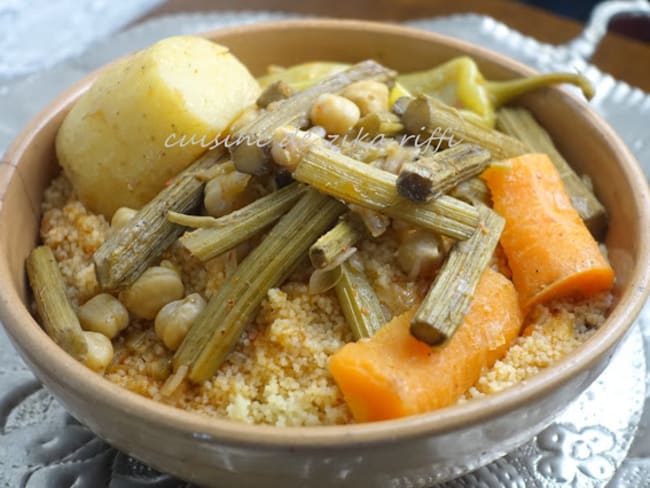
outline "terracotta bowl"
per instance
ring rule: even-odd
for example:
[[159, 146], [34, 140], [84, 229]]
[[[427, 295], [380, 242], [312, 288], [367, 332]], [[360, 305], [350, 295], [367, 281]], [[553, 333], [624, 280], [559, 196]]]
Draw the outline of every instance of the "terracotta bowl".
[[[644, 177], [632, 155], [611, 128], [582, 101], [559, 89], [544, 89], [522, 100], [549, 130], [562, 151], [579, 172], [588, 173], [611, 218], [606, 243], [616, 274], [616, 305], [606, 323], [587, 342], [567, 358], [524, 383], [484, 399], [401, 420], [333, 427], [283, 428], [249, 425], [205, 417], [165, 406], [115, 386], [75, 362], [48, 338], [31, 315], [23, 262], [37, 240], [42, 194], [58, 168], [54, 151], [54, 136], [71, 104], [98, 76], [94, 73], [61, 95], [18, 136], [0, 167], [0, 318], [22, 357], [39, 378], [74, 416], [110, 443], [161, 470], [204, 485], [232, 487], [286, 486], [425, 486], [466, 473], [498, 457], [528, 440], [592, 383], [606, 365], [642, 307], [648, 293], [649, 240], [650, 236], [649, 195]], [[370, 57], [401, 71], [426, 68], [463, 53], [475, 57], [487, 77], [497, 79], [533, 74], [532, 70], [494, 52], [439, 35], [391, 25], [339, 20], [301, 20], [239, 27], [207, 33], [208, 37], [226, 45], [257, 75], [270, 63], [285, 65], [318, 59], [354, 62]]]

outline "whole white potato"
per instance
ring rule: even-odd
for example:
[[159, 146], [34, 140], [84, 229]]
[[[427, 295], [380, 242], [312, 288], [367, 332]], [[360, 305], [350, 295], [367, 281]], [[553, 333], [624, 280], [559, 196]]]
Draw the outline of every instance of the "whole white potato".
[[[161, 190], [166, 182], [200, 156], [207, 149], [197, 142], [203, 140], [207, 146], [246, 108], [253, 104], [259, 94], [259, 86], [244, 65], [224, 47], [199, 37], [181, 36], [165, 39], [107, 68], [84, 95], [75, 103], [59, 130], [56, 140], [56, 149], [59, 162], [85, 205], [92, 210], [104, 214], [108, 219], [118, 207], [140, 208]], [[194, 142], [181, 147], [178, 143], [184, 135], [187, 143], [194, 137]]]

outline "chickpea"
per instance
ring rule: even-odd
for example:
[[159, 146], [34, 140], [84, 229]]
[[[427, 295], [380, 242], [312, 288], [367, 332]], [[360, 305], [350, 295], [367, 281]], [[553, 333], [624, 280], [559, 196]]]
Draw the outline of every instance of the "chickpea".
[[412, 279], [425, 277], [432, 278], [444, 258], [441, 243], [437, 236], [431, 233], [423, 231], [413, 231], [399, 247], [397, 254], [398, 263], [401, 269]]
[[110, 226], [113, 231], [117, 230], [121, 228], [129, 222], [137, 212], [137, 210], [127, 207], [119, 207], [115, 212], [112, 217]]
[[98, 372], [102, 372], [111, 363], [114, 354], [113, 347], [111, 340], [101, 333], [90, 331], [83, 332], [87, 345], [87, 354], [83, 363], [92, 370]]
[[251, 176], [237, 171], [231, 171], [229, 173], [218, 175], [206, 184], [204, 195], [204, 205], [208, 214], [214, 217], [220, 217], [233, 211], [238, 198], [245, 190], [250, 180]]
[[388, 111], [389, 93], [388, 87], [385, 84], [371, 80], [363, 80], [351, 84], [342, 91], [342, 96], [350, 100], [356, 104], [360, 110], [361, 117], [373, 112]]
[[328, 134], [346, 134], [359, 121], [360, 115], [360, 110], [353, 102], [346, 98], [336, 95], [326, 93], [319, 96], [311, 107], [310, 116], [311, 122], [315, 125], [321, 126], [326, 130]]
[[182, 281], [178, 273], [173, 270], [163, 266], [155, 266], [148, 269], [128, 288], [120, 293], [120, 300], [130, 312], [142, 318], [152, 320], [163, 306], [175, 300], [182, 298], [184, 294], [184, 289]]
[[129, 320], [129, 315], [127, 310], [121, 302], [110, 294], [102, 293], [90, 299], [80, 307], [77, 314], [83, 329], [89, 331], [101, 333], [110, 339], [114, 338], [118, 334], [128, 326]]
[[176, 265], [171, 261], [167, 259], [165, 259], [160, 262], [159, 266], [162, 267], [167, 268], [176, 273], [180, 275], [181, 273]]
[[176, 350], [184, 339], [192, 324], [205, 307], [206, 303], [199, 293], [193, 293], [184, 299], [171, 302], [164, 306], [158, 313], [155, 319], [155, 331], [157, 335], [169, 350]]
[[317, 131], [303, 131], [293, 127], [283, 126], [274, 131], [271, 141], [271, 156], [276, 164], [293, 171], [301, 159], [303, 154], [311, 144], [315, 144], [322, 143], [322, 138]]

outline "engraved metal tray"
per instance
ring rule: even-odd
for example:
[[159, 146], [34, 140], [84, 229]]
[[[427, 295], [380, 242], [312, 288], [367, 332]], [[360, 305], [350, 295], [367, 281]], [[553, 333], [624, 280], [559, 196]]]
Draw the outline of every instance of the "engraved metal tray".
[[[646, 306], [637, 323], [601, 377], [559, 416], [553, 424], [523, 446], [500, 459], [470, 474], [442, 485], [449, 487], [529, 487], [582, 486], [650, 487], [650, 372], [650, 306]], [[115, 450], [73, 419], [39, 383], [24, 365], [0, 328], [0, 487], [97, 487], [126, 488], [149, 487], [190, 487], [186, 483], [151, 469], [131, 457]], [[464, 15], [409, 22], [412, 26], [462, 38], [503, 53], [542, 71], [557, 69], [579, 69], [595, 84], [597, 95], [592, 104], [614, 127], [637, 156], [646, 174], [650, 177], [650, 96], [601, 72], [585, 60], [593, 53], [610, 18], [621, 11], [650, 12], [648, 4], [640, 0], [604, 2], [596, 9], [583, 35], [565, 46], [553, 46], [539, 43], [488, 17], [473, 15]], [[291, 15], [257, 12], [185, 14], [157, 18], [95, 43], [84, 53], [16, 81], [0, 82], [0, 153], [4, 150], [21, 126], [61, 90], [95, 68], [117, 57], [170, 35], [202, 31], [230, 25], [285, 18]]]

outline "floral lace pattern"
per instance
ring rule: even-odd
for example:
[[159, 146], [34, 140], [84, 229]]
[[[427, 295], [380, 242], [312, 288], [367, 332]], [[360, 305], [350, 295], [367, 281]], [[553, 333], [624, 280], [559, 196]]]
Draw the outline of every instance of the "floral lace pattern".
[[607, 481], [613, 476], [615, 469], [615, 461], [607, 454], [615, 445], [615, 435], [602, 426], [587, 427], [577, 431], [572, 425], [556, 423], [537, 436], [537, 446], [544, 454], [540, 455], [537, 461], [537, 469], [542, 476], [560, 483], [573, 483], [579, 473], [593, 479]]

